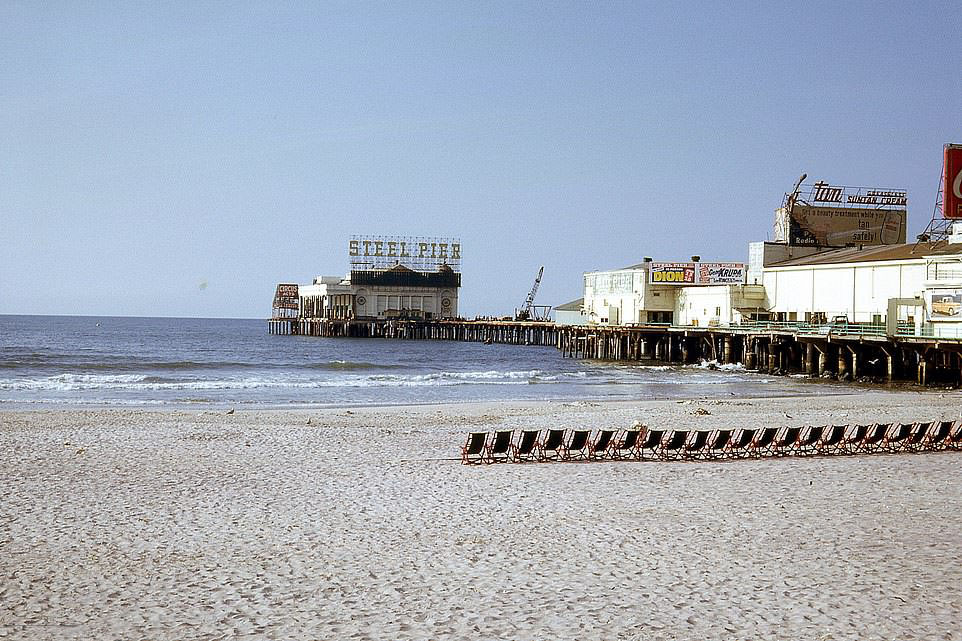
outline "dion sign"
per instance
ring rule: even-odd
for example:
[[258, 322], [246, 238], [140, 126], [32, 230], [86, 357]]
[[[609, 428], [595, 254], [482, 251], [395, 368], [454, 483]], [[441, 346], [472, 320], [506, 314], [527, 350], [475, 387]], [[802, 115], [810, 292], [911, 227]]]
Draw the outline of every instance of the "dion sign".
[[944, 179], [943, 218], [948, 219], [962, 219], [962, 145], [946, 145], [944, 151]]

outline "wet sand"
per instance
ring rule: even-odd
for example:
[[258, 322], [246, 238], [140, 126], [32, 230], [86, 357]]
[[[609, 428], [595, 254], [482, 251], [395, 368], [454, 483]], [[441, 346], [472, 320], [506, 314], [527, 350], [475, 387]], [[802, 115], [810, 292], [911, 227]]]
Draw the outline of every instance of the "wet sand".
[[455, 461], [468, 431], [531, 427], [625, 428], [640, 420], [655, 428], [753, 427], [903, 420], [960, 419], [959, 393], [859, 392], [855, 394], [796, 398], [586, 403], [503, 403], [358, 409], [237, 412], [116, 410], [0, 412], [0, 639], [814, 639], [962, 639], [962, 551], [962, 452], [722, 462], [513, 464], [467, 467]]

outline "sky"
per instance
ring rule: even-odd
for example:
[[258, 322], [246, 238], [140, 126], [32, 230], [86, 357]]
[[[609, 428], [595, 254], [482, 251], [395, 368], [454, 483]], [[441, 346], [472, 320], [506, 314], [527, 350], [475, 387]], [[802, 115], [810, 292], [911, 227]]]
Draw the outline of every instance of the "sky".
[[546, 269], [536, 304], [556, 305], [580, 297], [583, 271], [624, 267], [651, 255], [656, 260], [747, 261], [747, 243], [771, 238], [774, 210], [801, 173], [836, 184], [908, 189], [910, 239], [927, 225], [936, 201], [943, 143], [962, 142], [962, 18], [957, 3], [445, 2], [168, 3], [0, 2], [0, 313], [267, 318], [277, 282], [309, 283], [316, 276], [346, 274], [350, 236], [400, 235], [460, 238], [462, 245], [462, 316], [509, 314], [524, 301], [540, 265]]

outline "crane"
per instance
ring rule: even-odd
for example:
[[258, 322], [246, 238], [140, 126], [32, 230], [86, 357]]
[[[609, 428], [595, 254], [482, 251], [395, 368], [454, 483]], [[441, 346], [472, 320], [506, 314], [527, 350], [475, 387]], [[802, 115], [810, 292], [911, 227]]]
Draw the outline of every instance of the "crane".
[[520, 310], [516, 315], [517, 320], [527, 320], [531, 317], [534, 300], [541, 282], [544, 270], [544, 266], [541, 266], [533, 285], [524, 302]]

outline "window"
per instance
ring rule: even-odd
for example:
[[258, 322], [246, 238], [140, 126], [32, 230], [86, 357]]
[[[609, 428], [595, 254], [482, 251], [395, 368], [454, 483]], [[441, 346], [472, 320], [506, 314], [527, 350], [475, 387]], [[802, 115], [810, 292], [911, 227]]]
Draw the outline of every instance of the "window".
[[720, 317], [721, 313], [721, 309], [720, 306], [716, 306], [715, 311], [715, 315], [716, 317]]

